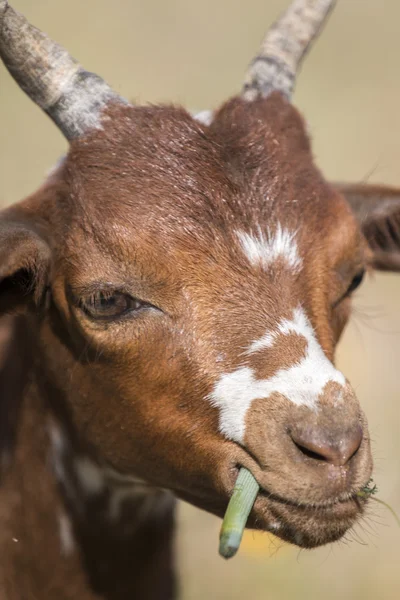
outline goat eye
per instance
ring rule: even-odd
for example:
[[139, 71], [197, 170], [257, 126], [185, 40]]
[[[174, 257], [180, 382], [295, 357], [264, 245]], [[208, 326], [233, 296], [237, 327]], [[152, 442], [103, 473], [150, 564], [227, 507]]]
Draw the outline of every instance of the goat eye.
[[92, 294], [89, 297], [81, 299], [80, 304], [83, 311], [89, 316], [94, 319], [110, 319], [121, 316], [126, 313], [137, 310], [143, 307], [144, 303], [124, 293], [111, 291], [100, 291]]
[[354, 290], [358, 288], [362, 282], [365, 274], [365, 270], [363, 269], [354, 277], [346, 293], [346, 296], [351, 294]]

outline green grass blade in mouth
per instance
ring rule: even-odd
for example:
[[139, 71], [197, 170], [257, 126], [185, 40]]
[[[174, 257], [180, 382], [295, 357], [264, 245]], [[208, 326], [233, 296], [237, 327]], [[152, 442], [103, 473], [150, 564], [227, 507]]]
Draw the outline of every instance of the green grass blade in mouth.
[[242, 467], [239, 472], [234, 488], [233, 493], [230, 500], [224, 517], [220, 533], [219, 554], [225, 558], [230, 558], [234, 556], [239, 548], [247, 520], [255, 501], [260, 488], [253, 475], [246, 468]]

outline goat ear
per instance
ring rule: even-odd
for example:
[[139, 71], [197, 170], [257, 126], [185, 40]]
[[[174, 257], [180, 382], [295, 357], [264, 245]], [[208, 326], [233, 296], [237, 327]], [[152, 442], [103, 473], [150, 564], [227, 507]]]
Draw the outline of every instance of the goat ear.
[[17, 307], [31, 301], [38, 304], [43, 296], [47, 282], [50, 258], [50, 250], [48, 244], [29, 221], [18, 206], [0, 213], [0, 314], [11, 311]]
[[400, 189], [376, 185], [358, 184], [352, 185], [336, 184], [336, 188], [343, 194], [349, 203], [359, 223], [372, 252], [372, 265], [379, 270], [393, 271], [400, 272]]

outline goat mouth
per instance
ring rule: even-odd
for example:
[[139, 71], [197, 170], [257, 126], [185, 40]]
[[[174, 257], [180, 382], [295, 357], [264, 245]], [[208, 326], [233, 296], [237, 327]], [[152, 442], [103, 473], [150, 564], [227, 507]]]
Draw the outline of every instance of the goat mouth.
[[355, 503], [361, 507], [365, 504], [366, 499], [360, 496], [358, 491], [354, 492], [343, 493], [335, 497], [324, 501], [312, 502], [303, 502], [305, 501], [297, 502], [292, 499], [283, 497], [260, 487], [259, 495], [271, 501], [290, 507], [301, 510], [315, 510], [330, 511], [341, 505], [345, 506], [348, 503]]
[[367, 499], [359, 497], [357, 492], [352, 493], [328, 500], [324, 502], [297, 503], [292, 500], [277, 496], [265, 490], [260, 490], [248, 523], [248, 527], [268, 531], [288, 542], [303, 548], [314, 548], [338, 540], [354, 525], [356, 521], [363, 513]]

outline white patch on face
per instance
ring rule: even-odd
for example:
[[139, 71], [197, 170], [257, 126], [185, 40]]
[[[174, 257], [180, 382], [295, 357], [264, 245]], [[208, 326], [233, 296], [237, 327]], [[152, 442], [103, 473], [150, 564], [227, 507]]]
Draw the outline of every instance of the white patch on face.
[[245, 354], [251, 354], [260, 350], [271, 347], [273, 346], [276, 336], [276, 334], [271, 333], [267, 331], [260, 339], [255, 341], [250, 345]]
[[65, 556], [70, 556], [73, 552], [75, 548], [75, 541], [73, 533], [71, 521], [69, 517], [65, 513], [60, 513], [58, 520], [59, 524], [59, 533], [61, 545], [61, 553]]
[[257, 399], [267, 398], [274, 393], [279, 393], [298, 406], [305, 406], [313, 410], [317, 410], [319, 398], [328, 382], [335, 382], [342, 386], [345, 386], [345, 378], [327, 358], [317, 340], [314, 331], [303, 310], [299, 307], [294, 311], [293, 320], [282, 320], [278, 326], [276, 332], [268, 333], [258, 340], [252, 343], [246, 354], [252, 354], [266, 348], [271, 348], [279, 336], [294, 333], [304, 337], [307, 343], [304, 357], [289, 368], [280, 369], [270, 379], [256, 379], [253, 370], [246, 366], [221, 376], [209, 397], [212, 405], [220, 409], [219, 420], [219, 431], [228, 438], [243, 444], [245, 432], [245, 417], [253, 401]]
[[264, 397], [264, 389], [262, 385], [262, 381], [258, 381], [254, 378], [252, 370], [248, 367], [243, 367], [231, 373], [222, 375], [209, 397], [211, 404], [220, 409], [219, 420], [219, 431], [229, 439], [241, 443], [243, 442], [245, 427], [245, 416], [254, 399]]
[[254, 266], [260, 266], [265, 270], [279, 258], [284, 259], [288, 266], [296, 272], [301, 269], [302, 262], [298, 252], [298, 247], [295, 238], [295, 233], [282, 228], [279, 222], [274, 232], [268, 227], [265, 233], [258, 226], [258, 231], [256, 235], [246, 233], [242, 231], [236, 232], [243, 250], [250, 263]]

